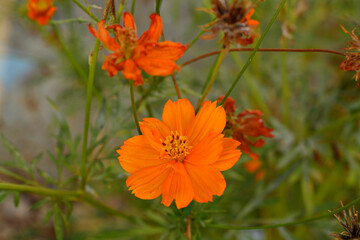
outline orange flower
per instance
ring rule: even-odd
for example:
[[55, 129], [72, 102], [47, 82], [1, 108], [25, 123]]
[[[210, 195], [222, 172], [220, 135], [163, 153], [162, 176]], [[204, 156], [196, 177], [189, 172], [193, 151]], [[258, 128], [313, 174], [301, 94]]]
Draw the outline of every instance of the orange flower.
[[344, 27], [340, 25], [344, 32], [350, 35], [353, 41], [349, 41], [347, 44], [348, 48], [344, 49], [347, 50], [356, 50], [351, 52], [346, 52], [346, 59], [345, 61], [341, 63], [340, 68], [341, 69], [345, 71], [356, 71], [356, 73], [354, 76], [355, 80], [359, 83], [357, 84], [360, 85], [359, 81], [360, 79], [360, 41], [359, 37], [355, 34], [355, 28], [351, 33], [347, 31]]
[[123, 14], [123, 26], [116, 24], [107, 27], [107, 29], [112, 29], [115, 34], [115, 38], [111, 37], [105, 26], [105, 21], [103, 20], [98, 23], [98, 32], [89, 25], [89, 31], [104, 44], [104, 46], [114, 53], [106, 56], [102, 69], [107, 70], [111, 78], [115, 76], [119, 71], [123, 71], [123, 75], [127, 79], [135, 81], [135, 85], [143, 84], [141, 69], [150, 75], [161, 76], [169, 75], [179, 68], [174, 61], [178, 60], [184, 53], [187, 47], [181, 44], [168, 41], [157, 43], [162, 33], [162, 22], [160, 16], [154, 13], [150, 15], [151, 23], [149, 29], [142, 34], [139, 39], [137, 38], [136, 25], [132, 15], [128, 11]]
[[187, 99], [180, 99], [173, 103], [170, 99], [165, 105], [161, 121], [154, 118], [145, 118], [140, 124], [143, 135], [133, 137], [126, 141], [118, 151], [119, 155], [118, 159], [125, 171], [131, 174], [125, 183], [135, 196], [142, 199], [154, 199], [162, 194], [162, 203], [169, 207], [174, 199], [178, 209], [186, 207], [193, 200], [202, 203], [213, 201], [213, 195], [222, 195], [227, 185], [221, 172], [230, 168], [236, 163], [242, 153], [235, 149], [240, 143], [232, 139], [223, 137], [222, 132], [226, 123], [226, 114], [222, 107], [216, 107], [216, 102], [205, 101], [196, 116], [193, 106]]
[[47, 25], [50, 19], [56, 10], [56, 7], [53, 6], [53, 4], [52, 0], [29, 0], [27, 7], [28, 9], [28, 13], [27, 13], [29, 18], [36, 21], [41, 25]]
[[253, 4], [249, 4], [244, 0], [239, 3], [238, 1], [233, 1], [232, 5], [228, 5], [227, 1], [216, 0], [212, 0], [213, 7], [210, 11], [206, 10], [207, 11], [214, 14], [218, 19], [209, 24], [202, 26], [206, 31], [210, 31], [206, 28], [213, 26], [210, 30], [211, 32], [210, 34], [201, 36], [204, 39], [212, 39], [217, 36], [220, 31], [224, 31], [224, 36], [223, 43], [225, 47], [229, 47], [232, 42], [245, 46], [250, 44], [254, 42], [256, 35], [255, 29], [259, 23], [259, 22], [250, 18], [254, 12]]

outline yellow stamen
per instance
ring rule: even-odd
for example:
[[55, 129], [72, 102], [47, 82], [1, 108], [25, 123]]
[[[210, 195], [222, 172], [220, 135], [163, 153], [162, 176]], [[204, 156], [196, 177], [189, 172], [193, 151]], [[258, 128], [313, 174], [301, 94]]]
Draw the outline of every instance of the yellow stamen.
[[180, 136], [178, 132], [176, 130], [175, 132], [171, 131], [171, 134], [168, 136], [166, 138], [162, 143], [163, 147], [162, 148], [169, 157], [178, 161], [183, 162], [185, 158], [189, 153], [189, 149], [193, 146], [190, 146], [188, 140], [186, 136]]

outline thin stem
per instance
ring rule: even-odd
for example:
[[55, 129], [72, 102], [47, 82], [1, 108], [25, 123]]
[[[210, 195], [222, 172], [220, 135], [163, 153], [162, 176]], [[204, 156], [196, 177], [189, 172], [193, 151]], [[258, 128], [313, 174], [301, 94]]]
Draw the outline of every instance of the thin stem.
[[241, 70], [231, 86], [225, 95], [221, 104], [223, 105], [227, 98], [233, 90], [250, 64], [255, 56], [255, 55], [264, 39], [271, 27], [274, 22], [282, 9], [286, 2], [286, 0], [282, 0], [278, 8], [270, 21], [266, 27], [263, 33], [257, 43], [253, 51], [249, 57], [247, 61]]
[[94, 49], [91, 57], [90, 58], [90, 63], [89, 76], [87, 88], [87, 94], [86, 103], [85, 116], [83, 134], [82, 158], [81, 166], [82, 184], [82, 189], [85, 189], [86, 181], [86, 170], [87, 154], [87, 150], [88, 136], [90, 120], [90, 116], [92, 97], [94, 80], [97, 60], [100, 45], [100, 41], [97, 39], [95, 43]]
[[217, 61], [213, 70], [212, 73], [209, 83], [206, 89], [198, 103], [195, 111], [197, 112], [199, 110], [202, 103], [208, 94], [214, 82], [221, 64], [222, 61], [224, 57], [225, 52], [227, 52], [226, 48], [222, 48], [220, 52], [219, 56], [217, 59]]
[[229, 225], [213, 224], [207, 224], [206, 226], [210, 228], [228, 229], [235, 230], [246, 230], [265, 229], [269, 229], [283, 227], [290, 226], [312, 222], [321, 219], [329, 217], [346, 209], [360, 202], [360, 198], [358, 198], [343, 207], [342, 207], [328, 213], [318, 216], [310, 218], [298, 220], [291, 222], [277, 224], [258, 226], [233, 226]]
[[162, 0], [156, 0], [156, 9], [155, 10], [156, 14], [160, 15], [160, 10], [162, 2]]
[[218, 54], [211, 67], [209, 72], [207, 76], [207, 78], [205, 82], [201, 91], [201, 95], [202, 94], [205, 92], [206, 88], [207, 87], [209, 83], [215, 67], [217, 63], [220, 56], [220, 54]]
[[183, 98], [181, 96], [181, 95], [177, 82], [175, 77], [174, 72], [171, 76], [173, 81], [174, 87], [175, 87], [178, 98], [179, 99]]
[[101, 21], [85, 7], [77, 0], [71, 0], [77, 5], [86, 13], [93, 19], [97, 22]]
[[54, 20], [48, 21], [52, 24], [58, 25], [59, 24], [63, 24], [75, 22], [80, 23], [94, 23], [94, 21], [88, 19], [76, 18], [68, 18], [70, 19], [60, 20]]
[[38, 183], [34, 181], [29, 180], [15, 173], [4, 168], [0, 167], [0, 173], [17, 180], [20, 181], [24, 183], [26, 183], [34, 185], [38, 185]]
[[133, 0], [132, 3], [131, 10], [131, 14], [134, 15], [135, 8], [136, 2], [136, 0]]
[[137, 130], [140, 136], [142, 134], [141, 131], [140, 127], [137, 113], [135, 100], [134, 93], [134, 81], [130, 80], [130, 92], [131, 98], [132, 110], [134, 118], [135, 123], [137, 128]]
[[189, 216], [187, 217], [186, 230], [186, 234], [187, 240], [191, 240], [192, 239], [191, 230], [191, 217]]
[[[347, 55], [344, 53], [332, 50], [322, 49], [303, 49], [285, 48], [258, 48], [257, 52], [312, 52], [327, 53], [339, 55], [343, 56]], [[212, 51], [214, 52], [207, 53], [185, 62], [184, 63], [179, 66], [183, 67], [192, 63], [210, 56], [218, 54], [221, 51]], [[233, 48], [229, 49], [229, 52], [244, 51], [254, 51], [254, 48]]]
[[72, 53], [66, 45], [63, 40], [57, 28], [54, 24], [51, 24], [53, 30], [61, 46], [69, 60], [76, 70], [83, 80], [86, 82], [88, 78], [87, 75], [83, 69], [78, 63]]
[[51, 189], [38, 186], [28, 186], [20, 184], [4, 183], [0, 183], [0, 189], [3, 190], [17, 191], [24, 192], [28, 192], [34, 194], [43, 196], [60, 198], [65, 199], [72, 201], [83, 201], [108, 214], [130, 220], [133, 218], [131, 216], [116, 209], [114, 209], [108, 206], [94, 198], [89, 194], [81, 191], [77, 191], [59, 190]]
[[121, 3], [120, 3], [118, 11], [117, 16], [116, 22], [119, 23], [120, 22], [120, 18], [125, 4], [125, 0], [121, 0]]

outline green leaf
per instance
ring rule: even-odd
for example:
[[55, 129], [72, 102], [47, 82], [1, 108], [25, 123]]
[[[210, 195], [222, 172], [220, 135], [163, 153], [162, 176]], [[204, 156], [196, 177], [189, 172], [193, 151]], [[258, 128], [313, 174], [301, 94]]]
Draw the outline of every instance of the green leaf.
[[60, 210], [57, 204], [55, 204], [54, 209], [54, 226], [56, 237], [57, 240], [63, 240], [64, 238], [64, 224], [62, 215]]
[[42, 222], [43, 227], [49, 220], [52, 215], [53, 215], [54, 211], [53, 209], [52, 209], [48, 211], [44, 217], [43, 221]]
[[49, 201], [49, 199], [47, 198], [43, 198], [45, 199], [42, 199], [34, 204], [30, 209], [30, 210], [34, 210], [38, 208]]
[[0, 203], [12, 192], [9, 191], [1, 191], [0, 194]]
[[38, 168], [37, 170], [40, 176], [48, 182], [48, 183], [57, 184], [57, 181], [44, 171]]
[[18, 207], [20, 200], [20, 192], [14, 192], [14, 203], [15, 207]]
[[9, 140], [2, 134], [0, 134], [0, 139], [3, 145], [15, 159], [17, 164], [17, 166], [26, 171], [28, 170], [28, 168], [25, 160], [13, 143]]

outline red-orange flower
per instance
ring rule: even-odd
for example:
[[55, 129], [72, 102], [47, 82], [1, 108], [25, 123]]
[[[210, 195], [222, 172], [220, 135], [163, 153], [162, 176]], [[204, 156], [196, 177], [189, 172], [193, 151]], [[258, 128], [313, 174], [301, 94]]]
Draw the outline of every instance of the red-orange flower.
[[27, 14], [29, 18], [36, 21], [41, 25], [47, 25], [50, 19], [56, 10], [56, 7], [53, 6], [53, 1], [51, 0], [29, 0], [27, 7], [28, 8], [28, 12]]
[[354, 76], [355, 80], [359, 82], [358, 83], [359, 85], [360, 75], [360, 41], [359, 37], [355, 34], [355, 27], [351, 33], [346, 30], [342, 25], [341, 27], [344, 32], [350, 35], [353, 41], [349, 41], [347, 44], [348, 47], [344, 50], [354, 50], [356, 51], [346, 52], [346, 59], [345, 61], [341, 63], [340, 68], [341, 69], [345, 71], [356, 71], [356, 73]]
[[[184, 53], [187, 47], [181, 44], [168, 41], [158, 42], [162, 32], [162, 22], [160, 16], [154, 13], [150, 15], [151, 23], [149, 29], [142, 34], [138, 40], [137, 36], [136, 25], [132, 15], [128, 11], [123, 14], [123, 26], [116, 24], [109, 26], [105, 29], [105, 21], [101, 20], [98, 24], [98, 32], [89, 25], [89, 31], [104, 44], [104, 46], [114, 53], [106, 56], [102, 69], [107, 70], [111, 78], [121, 70], [125, 78], [131, 80], [135, 81], [135, 85], [143, 84], [143, 80], [141, 70], [145, 71], [148, 75], [163, 76], [169, 75], [179, 68], [174, 61], [178, 60]], [[115, 38], [111, 37], [107, 29], [111, 29], [115, 34]]]
[[220, 31], [224, 31], [224, 36], [223, 43], [225, 47], [229, 47], [232, 42], [245, 46], [253, 43], [256, 35], [255, 29], [259, 23], [259, 22], [250, 18], [254, 12], [253, 4], [249, 3], [244, 0], [240, 2], [234, 0], [230, 7], [226, 1], [216, 0], [212, 0], [213, 8], [209, 12], [214, 14], [217, 18], [216, 20], [209, 24], [202, 26], [206, 31], [210, 31], [206, 29], [212, 26], [210, 34], [201, 36], [204, 39], [211, 39], [217, 36]]
[[[260, 117], [264, 114], [258, 110], [246, 110], [242, 112], [235, 116], [235, 101], [230, 96], [225, 100], [224, 105], [226, 110], [227, 116], [226, 133], [232, 136], [232, 138], [240, 142], [239, 149], [250, 156], [252, 159], [244, 164], [244, 168], [250, 173], [256, 173], [256, 180], [262, 179], [265, 173], [261, 168], [262, 163], [259, 159], [259, 155], [251, 150], [250, 146], [255, 147], [262, 147], [266, 141], [262, 138], [258, 139], [254, 141], [248, 138], [255, 138], [263, 136], [268, 137], [273, 137], [272, 133], [273, 129], [265, 127], [263, 119]], [[217, 101], [221, 103], [225, 96], [220, 96]]]
[[193, 107], [187, 99], [180, 99], [173, 103], [170, 99], [165, 105], [161, 121], [154, 118], [145, 118], [140, 124], [143, 135], [133, 137], [126, 141], [118, 151], [119, 155], [118, 159], [125, 171], [131, 174], [125, 183], [136, 197], [143, 199], [153, 199], [161, 195], [163, 204], [168, 207], [174, 199], [178, 209], [185, 207], [193, 200], [201, 203], [205, 203], [213, 200], [213, 195], [222, 195], [227, 185], [221, 172], [230, 168], [236, 163], [242, 153], [236, 149], [240, 142], [226, 137], [221, 134], [226, 124], [226, 114], [222, 107], [216, 107], [216, 102], [204, 102], [201, 109], [196, 115]]

